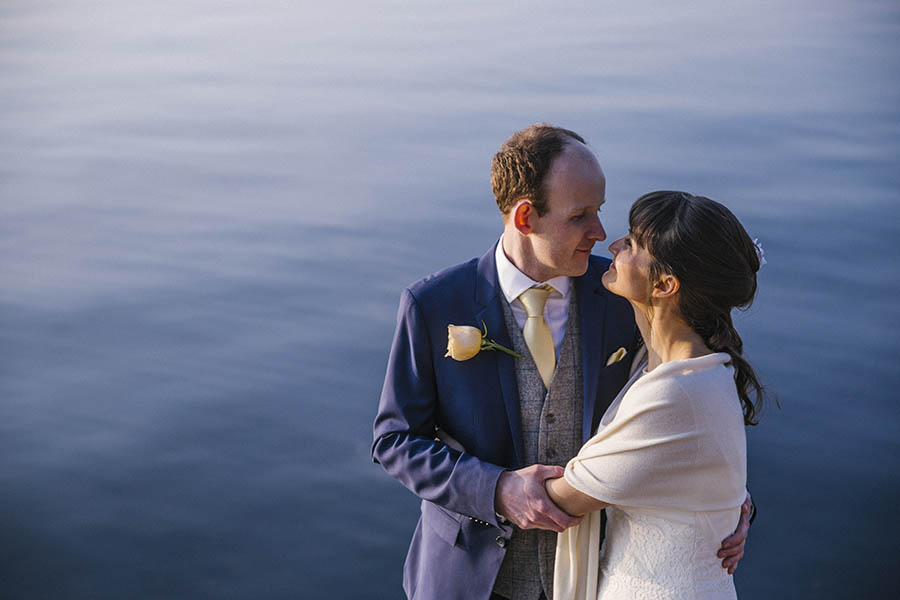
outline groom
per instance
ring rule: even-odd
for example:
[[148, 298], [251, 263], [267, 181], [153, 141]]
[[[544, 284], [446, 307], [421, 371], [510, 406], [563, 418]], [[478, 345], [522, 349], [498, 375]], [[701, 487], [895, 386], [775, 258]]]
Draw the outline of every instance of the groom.
[[[627, 380], [638, 340], [632, 309], [626, 301], [608, 292], [600, 282], [611, 261], [591, 255], [593, 244], [607, 237], [597, 214], [605, 201], [605, 177], [596, 159], [578, 133], [538, 123], [514, 134], [499, 150], [492, 162], [491, 185], [505, 225], [501, 239], [483, 256], [429, 276], [404, 290], [374, 431], [373, 458], [422, 500], [421, 513], [404, 566], [403, 588], [410, 599], [551, 599], [556, 534], [579, 522], [556, 507], [545, 493], [544, 480], [563, 475], [563, 467], [595, 430], [607, 407]], [[518, 359], [503, 352], [484, 350], [464, 362], [445, 357], [449, 324], [486, 328], [489, 339], [523, 355]], [[743, 552], [747, 521], [743, 514], [740, 528], [723, 546], [726, 566], [733, 569]]]

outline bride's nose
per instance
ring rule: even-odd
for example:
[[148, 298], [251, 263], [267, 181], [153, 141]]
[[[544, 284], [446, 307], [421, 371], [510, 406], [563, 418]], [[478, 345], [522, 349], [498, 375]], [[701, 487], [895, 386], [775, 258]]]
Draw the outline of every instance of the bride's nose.
[[613, 255], [617, 255], [621, 248], [621, 243], [624, 238], [620, 238], [610, 244], [609, 249]]

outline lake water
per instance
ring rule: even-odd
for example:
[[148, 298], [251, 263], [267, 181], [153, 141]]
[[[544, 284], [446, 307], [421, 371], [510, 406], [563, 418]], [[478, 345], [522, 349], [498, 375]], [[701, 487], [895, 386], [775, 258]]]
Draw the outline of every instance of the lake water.
[[900, 207], [900, 9], [893, 0], [693, 3], [371, 2], [9, 0], [0, 7], [0, 592], [4, 598], [399, 598], [402, 561], [418, 513], [417, 499], [370, 462], [371, 432], [401, 289], [416, 278], [486, 251], [501, 228], [487, 179], [491, 156], [509, 133], [537, 120], [574, 128], [591, 142], [608, 176], [607, 231], [618, 238], [632, 199], [655, 188], [685, 189], [729, 204], [768, 252], [757, 302], [740, 320], [748, 355], [782, 403], [749, 432], [750, 486], [761, 511], [735, 579], [742, 598], [885, 598], [900, 595], [897, 511], [900, 507], [898, 373]]

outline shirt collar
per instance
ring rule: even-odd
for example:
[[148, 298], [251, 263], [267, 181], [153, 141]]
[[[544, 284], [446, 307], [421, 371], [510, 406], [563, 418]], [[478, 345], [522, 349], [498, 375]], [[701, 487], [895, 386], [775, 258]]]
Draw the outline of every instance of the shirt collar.
[[544, 282], [535, 281], [523, 273], [508, 259], [503, 250], [502, 235], [495, 249], [495, 259], [497, 267], [498, 278], [501, 289], [508, 303], [512, 303], [525, 290], [542, 283], [550, 284], [562, 297], [566, 299], [570, 286], [570, 278], [566, 276], [558, 276]]

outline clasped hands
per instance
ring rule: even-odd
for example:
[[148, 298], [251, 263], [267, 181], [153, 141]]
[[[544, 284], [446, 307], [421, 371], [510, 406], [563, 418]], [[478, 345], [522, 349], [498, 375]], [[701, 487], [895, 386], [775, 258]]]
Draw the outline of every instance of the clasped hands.
[[544, 485], [547, 480], [562, 477], [564, 473], [564, 467], [536, 464], [514, 471], [504, 471], [500, 476], [495, 493], [495, 505], [497, 512], [521, 529], [541, 529], [554, 531], [559, 533], [581, 522], [581, 517], [573, 517], [562, 510], [551, 500]]
[[[570, 515], [562, 510], [550, 499], [545, 486], [546, 480], [562, 477], [564, 473], [564, 467], [537, 464], [514, 471], [504, 471], [499, 478], [495, 493], [495, 507], [498, 513], [521, 529], [541, 529], [554, 531], [559, 533], [581, 522], [582, 518]], [[749, 529], [749, 520], [752, 503], [749, 493], [741, 508], [741, 514], [737, 529], [723, 541], [717, 555], [722, 561], [722, 567], [728, 570], [729, 574], [733, 574], [744, 553], [746, 539]]]
[[[563, 511], [550, 499], [545, 486], [547, 480], [562, 477], [564, 473], [564, 467], [536, 464], [514, 471], [504, 471], [500, 476], [495, 492], [495, 508], [498, 513], [521, 529], [545, 529], [559, 533], [581, 522], [581, 517], [575, 517]], [[728, 570], [728, 574], [733, 574], [744, 554], [746, 541], [750, 525], [750, 515], [752, 507], [752, 501], [749, 492], [742, 506], [738, 525], [734, 533], [724, 539], [717, 555], [722, 561], [722, 567]], [[466, 451], [459, 443], [445, 432], [439, 431], [436, 438], [460, 452]]]

